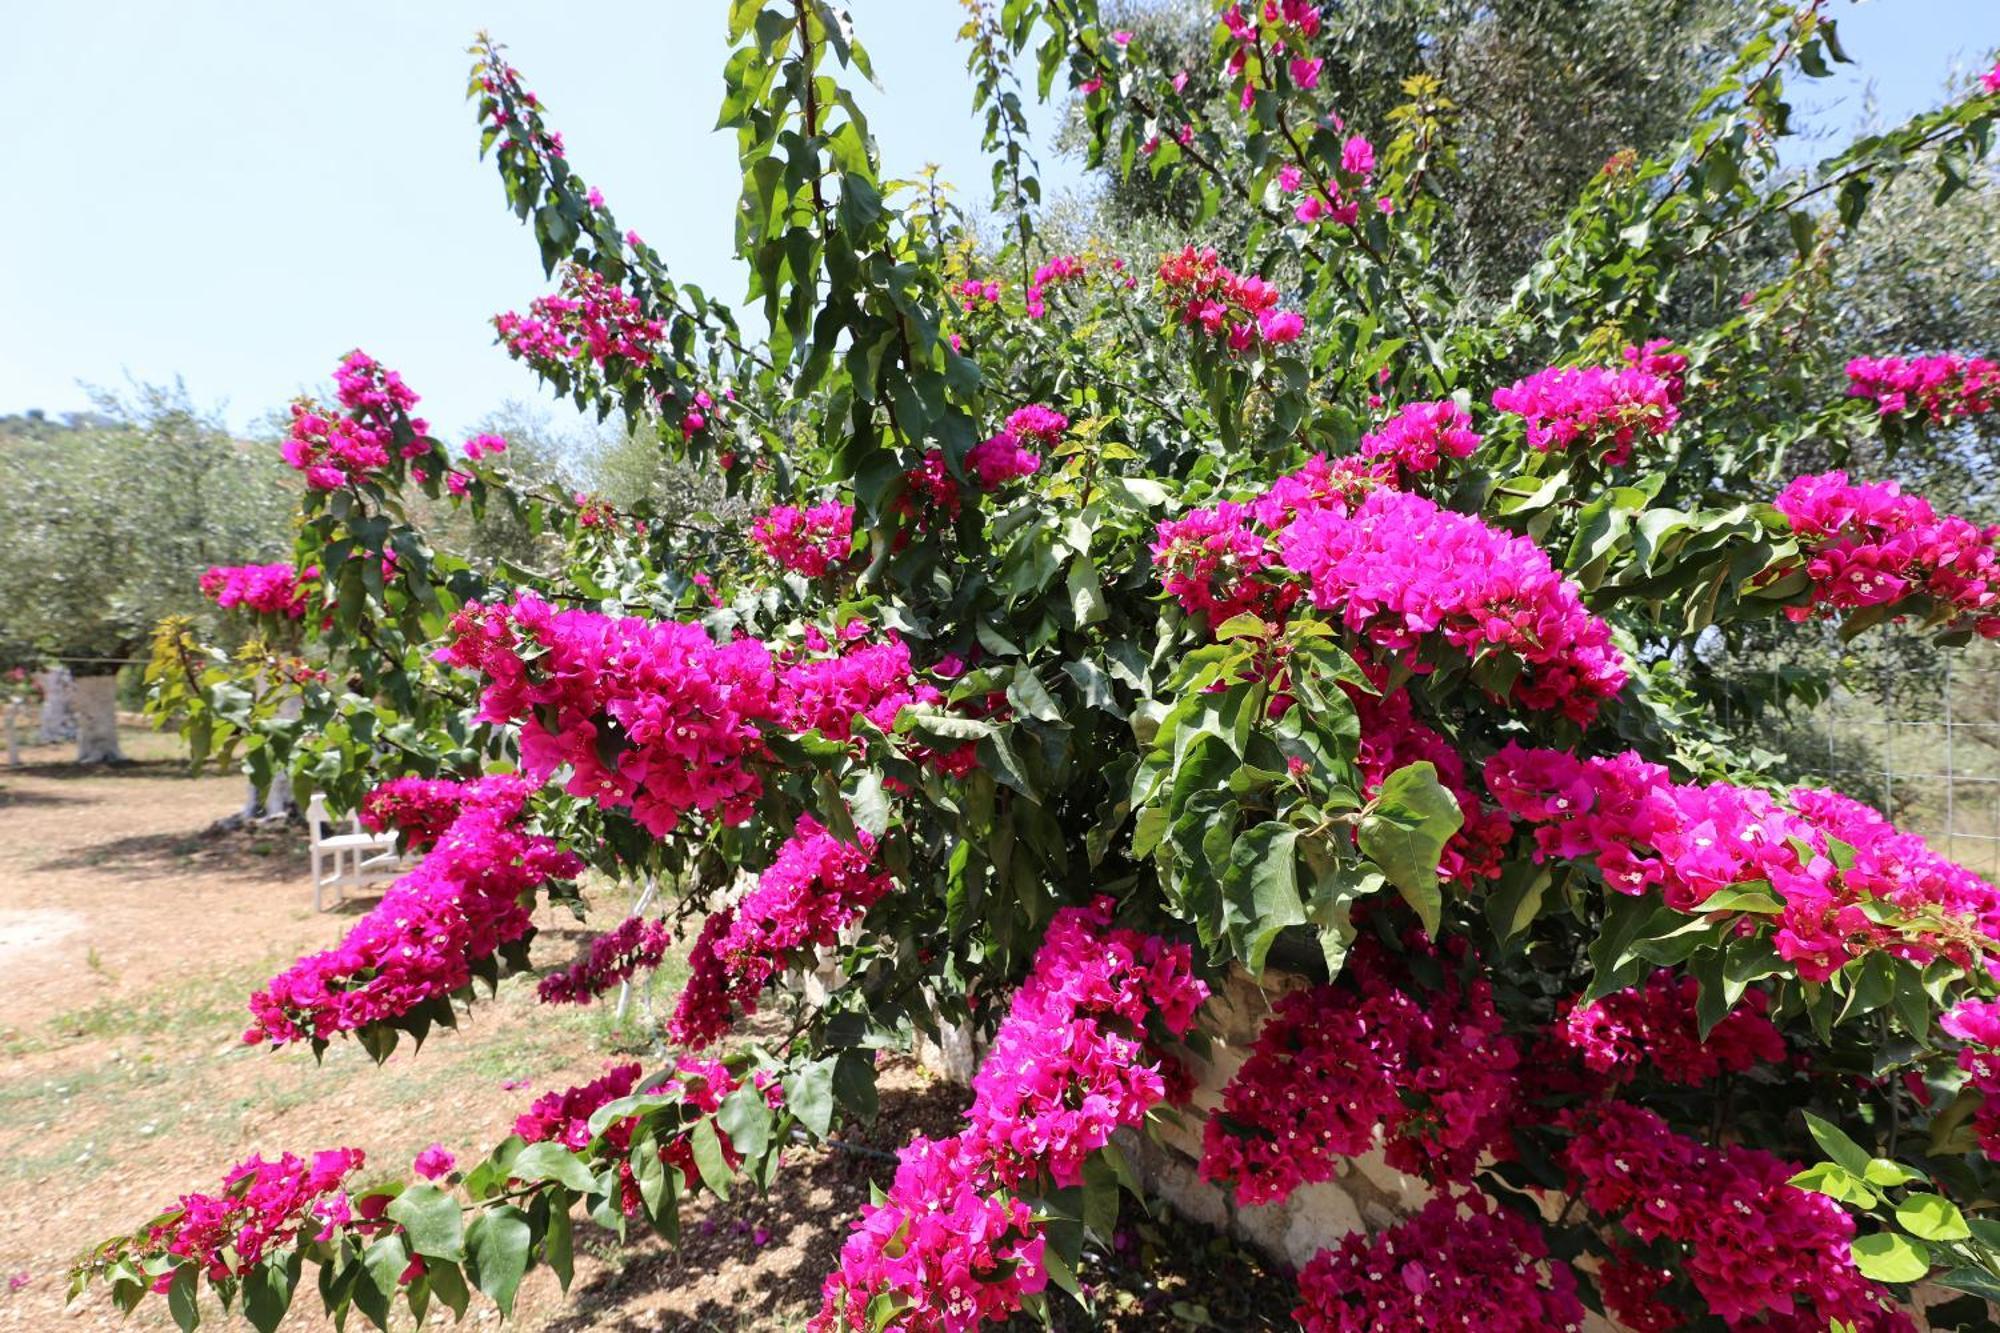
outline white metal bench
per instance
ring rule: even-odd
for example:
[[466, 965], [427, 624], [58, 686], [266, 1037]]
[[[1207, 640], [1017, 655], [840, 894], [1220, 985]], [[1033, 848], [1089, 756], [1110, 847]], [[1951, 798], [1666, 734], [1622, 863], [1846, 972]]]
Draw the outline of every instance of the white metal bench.
[[314, 910], [323, 910], [323, 894], [328, 888], [335, 891], [336, 902], [344, 901], [345, 889], [395, 880], [404, 872], [403, 860], [396, 849], [396, 836], [392, 833], [375, 834], [363, 829], [357, 817], [350, 817], [348, 832], [329, 832], [335, 826], [320, 795], [313, 796], [306, 811], [310, 830]]

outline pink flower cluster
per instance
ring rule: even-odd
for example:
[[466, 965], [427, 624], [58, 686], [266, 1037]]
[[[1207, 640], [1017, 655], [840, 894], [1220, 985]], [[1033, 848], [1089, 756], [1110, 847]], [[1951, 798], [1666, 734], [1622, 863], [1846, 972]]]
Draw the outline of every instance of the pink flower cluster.
[[559, 294], [534, 299], [526, 316], [511, 311], [494, 317], [499, 338], [515, 356], [528, 361], [563, 362], [586, 359], [601, 366], [614, 357], [636, 365], [650, 365], [664, 336], [664, 321], [648, 317], [641, 302], [591, 269], [572, 264], [565, 272]]
[[1665, 384], [1668, 401], [1676, 406], [1682, 401], [1685, 391], [1685, 375], [1690, 363], [1688, 356], [1667, 350], [1674, 345], [1671, 339], [1660, 338], [1648, 341], [1642, 345], [1629, 345], [1623, 349], [1622, 358], [1628, 366], [1660, 379]]
[[1256, 577], [1273, 563], [1266, 535], [1254, 526], [1251, 506], [1226, 501], [1212, 507], [1194, 510], [1180, 518], [1158, 523], [1151, 553], [1164, 590], [1190, 614], [1205, 616], [1213, 627], [1239, 614], [1265, 611], [1277, 589]]
[[[1293, 212], [1299, 222], [1308, 225], [1328, 220], [1340, 226], [1352, 226], [1360, 219], [1361, 203], [1349, 190], [1365, 191], [1370, 183], [1376, 162], [1373, 146], [1363, 135], [1348, 136], [1342, 146], [1339, 178], [1326, 181], [1310, 191]], [[1302, 174], [1297, 167], [1286, 167], [1279, 172], [1280, 189], [1288, 194], [1295, 192], [1303, 181]], [[1319, 60], [1307, 62], [1293, 61], [1295, 79], [1302, 64], [1310, 63], [1316, 84]], [[1392, 206], [1386, 196], [1379, 204], [1385, 212]]]
[[1191, 245], [1160, 260], [1158, 276], [1170, 299], [1179, 305], [1183, 324], [1223, 340], [1231, 352], [1243, 352], [1262, 346], [1279, 346], [1297, 341], [1304, 331], [1302, 316], [1279, 308], [1279, 290], [1259, 276], [1238, 274], [1223, 265], [1213, 248], [1198, 251]]
[[538, 998], [544, 1003], [587, 1005], [596, 997], [640, 971], [659, 967], [673, 934], [665, 918], [648, 919], [632, 915], [591, 941], [588, 952], [569, 967], [547, 975], [538, 984]]
[[1760, 1150], [1738, 1147], [1713, 1149], [1673, 1131], [1657, 1114], [1625, 1103], [1610, 1102], [1563, 1117], [1575, 1134], [1562, 1159], [1587, 1206], [1643, 1242], [1665, 1242], [1686, 1248], [1679, 1266], [1711, 1311], [1730, 1327], [1766, 1327], [1765, 1320], [1815, 1319], [1814, 1328], [1842, 1319], [1862, 1330], [1915, 1330], [1907, 1317], [1893, 1311], [1883, 1290], [1860, 1275], [1848, 1254], [1855, 1223], [1836, 1201], [1788, 1184], [1799, 1168]]
[[1623, 1085], [1649, 1068], [1669, 1082], [1689, 1086], [1706, 1084], [1725, 1072], [1742, 1073], [1761, 1063], [1783, 1063], [1788, 1052], [1784, 1039], [1767, 1017], [1768, 995], [1758, 990], [1747, 990], [1738, 1005], [1713, 1028], [1705, 1041], [1700, 1037], [1696, 1009], [1699, 987], [1694, 977], [1660, 969], [1644, 985], [1616, 993], [1590, 1004], [1567, 1003], [1553, 1030], [1557, 1040], [1575, 1053], [1590, 1070]]
[[1982, 1152], [1990, 1158], [2000, 1159], [2000, 1001], [1970, 999], [1961, 1002], [1941, 1017], [1940, 1026], [1948, 1034], [1966, 1043], [1958, 1055], [1958, 1064], [1970, 1075], [1968, 1086], [1981, 1094], [1982, 1100], [1971, 1122]]
[[364, 796], [359, 815], [362, 826], [375, 833], [395, 832], [401, 835], [405, 848], [423, 850], [436, 842], [459, 816], [472, 786], [452, 780], [402, 777], [379, 784]]
[[[255, 1155], [229, 1169], [217, 1194], [191, 1193], [180, 1197], [178, 1206], [149, 1228], [144, 1241], [149, 1252], [196, 1265], [214, 1280], [244, 1276], [267, 1255], [300, 1239], [325, 1238], [351, 1219], [348, 1195], [342, 1189], [346, 1178], [365, 1163], [360, 1149], [345, 1148], [315, 1153], [309, 1162], [288, 1152], [272, 1162]], [[160, 1278], [154, 1289], [164, 1291], [173, 1276], [171, 1271]]]
[[624, 808], [655, 836], [665, 836], [691, 811], [737, 823], [747, 819], [763, 783], [749, 762], [764, 751], [757, 722], [772, 715], [776, 682], [770, 650], [753, 638], [717, 645], [699, 624], [610, 616], [582, 610], [557, 611], [527, 592], [511, 606], [467, 605], [452, 619], [451, 641], [439, 660], [483, 673], [488, 679], [479, 714], [484, 722], [520, 722], [523, 770], [539, 782], [566, 764], [573, 770], [565, 790], [608, 807]]
[[2000, 637], [2000, 525], [1982, 528], [1956, 516], [1940, 517], [1922, 497], [1903, 494], [1895, 482], [1850, 483], [1844, 471], [1796, 477], [1774, 501], [1797, 535], [1813, 590], [1808, 606], [1787, 608], [1788, 617], [1801, 622], [1817, 609], [1831, 611], [1895, 604], [1911, 598], [1927, 598], [1950, 610], [1956, 622], [1989, 638]]
[[1874, 399], [1882, 416], [1921, 413], [1936, 422], [1991, 411], [2000, 400], [2000, 362], [1954, 353], [1915, 357], [1853, 358], [1845, 368], [1849, 382], [1848, 396]]
[[957, 290], [962, 299], [964, 312], [973, 313], [983, 306], [999, 304], [1002, 296], [1002, 284], [996, 280], [967, 279], [959, 284]]
[[960, 1332], [1009, 1315], [1046, 1284], [1042, 1242], [1029, 1209], [1009, 1192], [1047, 1178], [1059, 1187], [1080, 1184], [1084, 1162], [1120, 1127], [1135, 1126], [1162, 1102], [1184, 1101], [1192, 1085], [1186, 1071], [1153, 1044], [1153, 1035], [1185, 1036], [1209, 990], [1193, 974], [1190, 948], [1112, 926], [1113, 902], [1104, 897], [1089, 907], [1059, 910], [975, 1082], [967, 1129], [946, 1141], [917, 1140], [904, 1150], [894, 1184], [882, 1203], [868, 1206], [842, 1252], [840, 1268], [827, 1279], [814, 1333], [871, 1328], [870, 1305], [880, 1293], [895, 1293], [898, 1329]]
[[[1046, 313], [1046, 290], [1050, 287], [1082, 283], [1088, 279], [1088, 267], [1082, 257], [1073, 255], [1057, 255], [1038, 267], [1032, 275], [1025, 292], [1025, 311], [1030, 318], [1041, 319]], [[1109, 265], [1114, 271], [1123, 269], [1123, 260], [1113, 259]], [[995, 290], [993, 299], [997, 300], [997, 284], [991, 284]]]
[[1182, 1100], [1191, 1089], [1184, 1070], [1147, 1038], [1152, 1019], [1171, 1037], [1185, 1036], [1210, 991], [1193, 973], [1190, 947], [1112, 926], [1113, 902], [1102, 897], [1088, 908], [1065, 908], [1053, 918], [1029, 975], [1018, 991], [974, 1082], [967, 1137], [989, 1157], [999, 1178], [1011, 1185], [1045, 1174], [1059, 1187], [1079, 1185], [1084, 1160], [1107, 1143], [1114, 1129], [1138, 1124], [1155, 1105]]
[[334, 949], [300, 959], [249, 999], [254, 1022], [244, 1039], [277, 1043], [325, 1038], [397, 1019], [452, 996], [470, 985], [473, 965], [533, 931], [528, 901], [546, 882], [579, 875], [583, 863], [547, 838], [524, 833], [518, 824], [532, 785], [514, 776], [484, 778], [467, 789], [462, 810], [418, 867], [398, 881]]
[[1504, 1033], [1487, 983], [1450, 980], [1435, 993], [1412, 992], [1394, 981], [1379, 948], [1358, 948], [1335, 983], [1292, 992], [1281, 999], [1259, 1032], [1247, 1059], [1223, 1090], [1221, 1110], [1206, 1121], [1200, 1170], [1205, 1180], [1234, 1182], [1238, 1202], [1254, 1206], [1283, 1200], [1300, 1186], [1333, 1179], [1342, 1158], [1364, 1154], [1381, 1142], [1392, 1167], [1437, 1182], [1468, 1180], [1482, 1153], [1500, 1149], [1518, 1099], [1519, 1047]]
[[[872, 1333], [887, 1326], [901, 1333], [968, 1333], [989, 1322], [1001, 1322], [1022, 1309], [1027, 1298], [1046, 1289], [1045, 1242], [1027, 1202], [996, 1192], [980, 1154], [959, 1136], [938, 1140], [918, 1136], [901, 1151], [894, 1179], [882, 1202], [864, 1205], [861, 1219], [841, 1250], [840, 1268], [824, 1282], [822, 1307], [808, 1324], [809, 1333]], [[897, 1311], [885, 1326], [873, 1317], [876, 1298], [891, 1293]]]
[[575, 1152], [586, 1148], [591, 1140], [589, 1121], [596, 1111], [611, 1102], [630, 1095], [641, 1073], [641, 1066], [635, 1062], [611, 1067], [598, 1079], [560, 1091], [543, 1094], [514, 1122], [514, 1133], [528, 1143], [554, 1141]]
[[[1665, 769], [1630, 753], [1585, 759], [1557, 750], [1525, 750], [1510, 744], [1486, 762], [1486, 789], [1510, 816], [1535, 824], [1536, 860], [1592, 858], [1607, 889], [1635, 896], [1659, 885], [1667, 907], [1690, 914], [1722, 889], [1744, 886], [1770, 890], [1781, 906], [1771, 917], [1773, 947], [1808, 981], [1824, 981], [1857, 956], [1876, 950], [1921, 962], [1944, 956], [1964, 966], [2000, 950], [2000, 890], [1930, 850], [1920, 838], [1899, 832], [1876, 812], [1836, 793], [1801, 788], [1792, 794], [1796, 813], [1765, 792], [1724, 784], [1675, 785]], [[1832, 854], [1834, 841], [1852, 850], [1851, 863], [1843, 869]]]
[[301, 620], [308, 606], [308, 584], [300, 578], [296, 569], [288, 563], [212, 566], [199, 577], [200, 591], [224, 610], [240, 607], [253, 613], [292, 620]]
[[[591, 1146], [590, 1119], [606, 1105], [630, 1095], [639, 1087], [640, 1066], [635, 1063], [609, 1067], [603, 1076], [588, 1083], [541, 1096], [515, 1121], [514, 1132], [527, 1143], [553, 1141], [579, 1153]], [[719, 1063], [685, 1055], [677, 1060], [669, 1077], [644, 1085], [647, 1095], [681, 1099], [683, 1131], [672, 1134], [659, 1149], [659, 1160], [680, 1173], [682, 1193], [691, 1193], [701, 1181], [691, 1139], [695, 1122], [716, 1112], [741, 1083]], [[629, 1159], [635, 1117], [611, 1119], [598, 1137], [601, 1157], [619, 1162], [621, 1207], [627, 1217], [641, 1216], [645, 1204]], [[725, 1166], [733, 1171], [742, 1159], [725, 1130], [716, 1128]], [[775, 1084], [767, 1093], [767, 1102], [776, 1095]]]
[[1504, 814], [1488, 806], [1467, 780], [1464, 757], [1445, 737], [1415, 717], [1408, 692], [1400, 688], [1380, 696], [1349, 690], [1361, 725], [1357, 761], [1363, 777], [1363, 796], [1372, 797], [1390, 774], [1412, 763], [1431, 762], [1441, 783], [1453, 794], [1465, 822], [1445, 845], [1438, 864], [1439, 879], [1462, 887], [1477, 879], [1495, 879], [1501, 872], [1503, 855], [1512, 838], [1513, 826]]
[[1220, 16], [1225, 33], [1234, 46], [1224, 67], [1228, 76], [1240, 83], [1239, 104], [1246, 111], [1253, 105], [1259, 84], [1250, 67], [1254, 56], [1268, 86], [1271, 66], [1282, 62], [1297, 89], [1308, 92], [1317, 88], [1324, 65], [1307, 44], [1320, 33], [1322, 21], [1317, 0], [1252, 0], [1248, 8], [1239, 0], [1232, 0]]
[[1467, 458], [1479, 447], [1482, 437], [1470, 430], [1470, 419], [1464, 408], [1451, 399], [1407, 404], [1375, 432], [1362, 436], [1360, 452], [1365, 457], [1392, 458], [1405, 473], [1424, 473], [1436, 468], [1443, 457]]
[[1669, 431], [1678, 419], [1679, 382], [1630, 364], [1623, 369], [1565, 366], [1544, 369], [1492, 394], [1494, 407], [1524, 419], [1528, 445], [1541, 452], [1604, 445], [1603, 462], [1616, 466], [1630, 459], [1633, 443], [1642, 434], [1658, 437]]
[[305, 400], [291, 406], [291, 421], [280, 451], [288, 465], [303, 473], [313, 489], [331, 490], [368, 478], [388, 466], [399, 426], [411, 434], [399, 452], [407, 459], [429, 452], [428, 424], [407, 415], [419, 397], [404, 384], [401, 377], [358, 350], [345, 357], [334, 373], [340, 401], [348, 412], [347, 416], [330, 413]]
[[[479, 716], [486, 722], [520, 722], [522, 768], [539, 782], [566, 765], [572, 773], [565, 790], [609, 808], [623, 808], [655, 836], [665, 836], [690, 812], [741, 824], [762, 792], [763, 724], [849, 741], [860, 718], [887, 733], [904, 707], [943, 703], [943, 694], [913, 672], [907, 647], [893, 637], [881, 643], [850, 645], [827, 656], [775, 659], [766, 644], [746, 636], [718, 646], [699, 624], [610, 616], [583, 610], [557, 611], [527, 592], [510, 606], [467, 605], [452, 620], [450, 641], [438, 659], [486, 675]], [[918, 752], [915, 757], [951, 770], [959, 757]], [[864, 622], [852, 621], [843, 641], [866, 634]], [[807, 641], [825, 650], [826, 640], [813, 631]]]
[[751, 540], [775, 563], [785, 570], [810, 578], [819, 578], [844, 567], [853, 555], [854, 507], [830, 501], [805, 508], [786, 505], [777, 506], [752, 521]]
[[697, 1049], [725, 1035], [735, 1009], [753, 1013], [762, 990], [809, 948], [833, 948], [841, 934], [894, 886], [890, 876], [873, 868], [874, 839], [861, 830], [852, 844], [835, 837], [813, 818], [804, 815], [753, 888], [737, 905], [711, 916], [695, 945], [689, 981], [667, 1026], [671, 1040]]
[[1576, 587], [1560, 575], [1533, 540], [1505, 533], [1409, 493], [1377, 488], [1348, 513], [1332, 505], [1300, 513], [1278, 538], [1281, 563], [1306, 577], [1315, 606], [1338, 613], [1343, 623], [1378, 649], [1397, 654], [1419, 648], [1434, 637], [1477, 658], [1502, 650], [1523, 663], [1510, 694], [1529, 709], [1556, 710], [1581, 723], [1591, 720], [1601, 702], [1618, 694], [1628, 674], [1606, 623], [1585, 610]]
[[962, 499], [957, 481], [952, 476], [941, 449], [932, 448], [919, 464], [903, 473], [907, 490], [896, 501], [897, 512], [917, 518], [919, 527], [926, 529], [956, 520], [961, 511]]
[[[915, 673], [907, 645], [894, 634], [876, 643], [848, 642], [824, 656], [812, 656], [786, 664], [779, 674], [773, 716], [785, 728], [796, 733], [815, 731], [835, 740], [852, 740], [857, 722], [864, 720], [883, 732], [892, 732], [904, 707], [943, 705], [944, 694]], [[857, 621], [848, 623], [856, 629], [865, 628]]]
[[973, 448], [966, 457], [964, 464], [981, 490], [991, 491], [1012, 480], [1034, 474], [1041, 467], [1041, 456], [1023, 442], [1030, 441], [1049, 447], [1055, 445], [1069, 426], [1069, 419], [1063, 413], [1041, 405], [1028, 405], [1017, 410], [1009, 416], [1003, 431]]
[[473, 436], [466, 441], [463, 447], [464, 454], [469, 460], [476, 461], [486, 457], [496, 456], [507, 451], [507, 442], [503, 436], [490, 433], [481, 433]]
[[1321, 1250], [1299, 1274], [1301, 1305], [1292, 1314], [1306, 1333], [1382, 1333], [1387, 1330], [1460, 1330], [1464, 1333], [1551, 1333], [1582, 1328], [1585, 1312], [1576, 1292], [1576, 1275], [1567, 1263], [1551, 1259], [1542, 1229], [1517, 1214], [1483, 1202], [1475, 1194], [1466, 1206], [1450, 1196], [1435, 1197], [1410, 1219], [1377, 1233], [1350, 1232], [1336, 1249]]

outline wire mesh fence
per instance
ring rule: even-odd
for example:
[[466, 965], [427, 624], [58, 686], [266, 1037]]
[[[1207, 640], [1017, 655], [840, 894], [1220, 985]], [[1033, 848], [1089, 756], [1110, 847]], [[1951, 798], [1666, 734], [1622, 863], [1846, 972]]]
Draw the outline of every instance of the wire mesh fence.
[[2000, 879], [2000, 644], [1982, 643], [1937, 655], [1935, 668], [1921, 671], [1886, 665], [1841, 687], [1809, 714], [1793, 718], [1786, 747], [1829, 785], [1874, 805], [1902, 830], [1923, 836], [1936, 851], [1991, 879]]

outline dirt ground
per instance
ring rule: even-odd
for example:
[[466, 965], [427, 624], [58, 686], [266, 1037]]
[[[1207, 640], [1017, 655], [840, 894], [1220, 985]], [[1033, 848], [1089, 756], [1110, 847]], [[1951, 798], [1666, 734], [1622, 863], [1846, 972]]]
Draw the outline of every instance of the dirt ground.
[[[189, 778], [167, 739], [131, 731], [124, 742], [139, 762], [117, 770], [76, 769], [57, 748], [27, 750], [24, 769], [0, 769], [0, 1219], [0, 1330], [171, 1328], [164, 1302], [152, 1302], [127, 1321], [96, 1291], [65, 1310], [65, 1269], [92, 1241], [134, 1226], [187, 1190], [213, 1188], [228, 1165], [250, 1153], [355, 1146], [367, 1151], [370, 1177], [405, 1176], [413, 1155], [436, 1140], [472, 1161], [507, 1133], [512, 1120], [538, 1093], [595, 1077], [611, 1061], [660, 1057], [640, 1005], [622, 1027], [607, 1008], [546, 1009], [519, 978], [416, 1053], [404, 1047], [378, 1070], [354, 1044], [336, 1044], [317, 1066], [308, 1052], [242, 1046], [243, 996], [298, 954], [330, 945], [368, 902], [313, 912], [302, 830], [208, 837], [206, 827], [241, 804], [240, 777]], [[872, 1178], [887, 1185], [887, 1154], [916, 1131], [951, 1133], [963, 1094], [903, 1065], [885, 1081], [882, 1119], [849, 1135], [856, 1152], [796, 1151], [768, 1196], [689, 1205], [679, 1252], [650, 1237], [621, 1248], [610, 1234], [579, 1228], [577, 1277], [566, 1299], [545, 1271], [529, 1275], [517, 1307], [517, 1326], [532, 1333], [801, 1330]], [[1287, 1328], [1292, 1285], [1228, 1243], [1156, 1212], [1122, 1229], [1116, 1250], [1085, 1264], [1105, 1329]], [[571, 918], [546, 913], [533, 955], [539, 968], [565, 964], [588, 936]], [[654, 982], [662, 1009], [680, 978], [667, 968]], [[286, 1327], [325, 1327], [302, 1302]], [[493, 1326], [496, 1314], [475, 1304], [467, 1323]], [[248, 1328], [210, 1306], [214, 1327]]]

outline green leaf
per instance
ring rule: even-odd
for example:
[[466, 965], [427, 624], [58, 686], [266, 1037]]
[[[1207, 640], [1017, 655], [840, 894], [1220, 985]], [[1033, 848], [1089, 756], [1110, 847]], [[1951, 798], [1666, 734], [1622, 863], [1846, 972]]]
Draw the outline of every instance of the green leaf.
[[1358, 827], [1360, 849], [1379, 867], [1417, 913], [1427, 932], [1436, 935], [1441, 915], [1442, 898], [1437, 877], [1438, 859], [1447, 840], [1461, 828], [1464, 819], [1452, 794], [1439, 783], [1433, 764], [1421, 761], [1396, 770], [1384, 780]]
[[433, 1297], [452, 1310], [456, 1317], [462, 1318], [469, 1305], [470, 1295], [463, 1273], [458, 1265], [442, 1261], [434, 1261], [427, 1264], [427, 1273]]
[[786, 1107], [815, 1138], [824, 1138], [830, 1130], [833, 1110], [833, 1089], [834, 1061], [821, 1060], [795, 1071], [784, 1080]]
[[706, 1117], [696, 1124], [690, 1136], [695, 1161], [702, 1180], [720, 1199], [727, 1200], [730, 1196], [732, 1174], [722, 1149], [713, 1119]]
[[1237, 911], [1247, 918], [1243, 963], [1253, 975], [1260, 974], [1271, 945], [1285, 928], [1304, 924], [1308, 918], [1298, 889], [1296, 849], [1298, 830], [1277, 822], [1263, 823], [1241, 834], [1230, 848], [1229, 865], [1224, 874], [1225, 890]]
[[273, 1256], [260, 1263], [245, 1276], [243, 1284], [243, 1313], [260, 1333], [271, 1333], [278, 1328], [289, 1309], [297, 1275], [298, 1256], [295, 1252], [279, 1261], [279, 1256]]
[[558, 1142], [550, 1140], [528, 1145], [512, 1163], [511, 1175], [526, 1182], [555, 1181], [580, 1193], [589, 1193], [596, 1182], [585, 1163], [575, 1154]]
[[1799, 1189], [1821, 1194], [1840, 1202], [1854, 1204], [1863, 1208], [1873, 1208], [1880, 1201], [1878, 1195], [1850, 1172], [1836, 1163], [1824, 1162], [1807, 1168], [1793, 1176], [1788, 1183]]
[[847, 1049], [839, 1054], [834, 1063], [832, 1089], [836, 1101], [852, 1115], [865, 1122], [872, 1123], [879, 1112], [876, 1071], [869, 1053]]
[[1857, 1177], [1865, 1177], [1873, 1156], [1837, 1127], [1808, 1110], [1803, 1114], [1813, 1138], [1832, 1160]]
[[1872, 1159], [1863, 1177], [1869, 1184], [1881, 1187], [1889, 1187], [1917, 1182], [1925, 1178], [1921, 1174], [1888, 1159], [1876, 1157]]
[[401, 1275], [409, 1266], [410, 1256], [402, 1235], [391, 1233], [372, 1242], [362, 1256], [362, 1273], [354, 1288], [354, 1303], [377, 1327], [387, 1330]]
[[192, 1333], [201, 1323], [197, 1292], [198, 1269], [190, 1263], [177, 1268], [167, 1290], [169, 1312], [182, 1333]]
[[1908, 1233], [1922, 1240], [1944, 1242], [1968, 1239], [1972, 1234], [1960, 1209], [1951, 1201], [1932, 1193], [1911, 1193], [1895, 1207], [1895, 1219]]
[[464, 1254], [461, 1210], [455, 1198], [433, 1185], [414, 1183], [388, 1205], [386, 1215], [404, 1227], [411, 1250], [418, 1255], [453, 1260], [461, 1259]]
[[755, 1160], [763, 1156], [770, 1142], [771, 1112], [763, 1094], [752, 1081], [746, 1081], [725, 1099], [716, 1114], [717, 1128], [728, 1134], [733, 1148], [746, 1159]]
[[525, 1272], [532, 1240], [532, 1231], [527, 1217], [521, 1209], [510, 1203], [480, 1212], [465, 1233], [469, 1272], [475, 1286], [498, 1306], [503, 1316], [510, 1314], [519, 1284]]
[[1920, 1243], [1896, 1233], [1884, 1231], [1859, 1238], [1851, 1243], [1851, 1255], [1856, 1266], [1864, 1276], [1876, 1281], [1891, 1283], [1912, 1283], [1920, 1280], [1930, 1272], [1931, 1263], [1928, 1249]]

